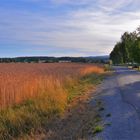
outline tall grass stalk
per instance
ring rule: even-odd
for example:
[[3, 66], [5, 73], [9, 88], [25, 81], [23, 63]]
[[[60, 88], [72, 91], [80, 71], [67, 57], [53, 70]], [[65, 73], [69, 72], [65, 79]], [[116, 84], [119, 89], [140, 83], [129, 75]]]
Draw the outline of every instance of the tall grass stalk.
[[61, 115], [65, 110], [69, 102], [76, 96], [81, 94], [88, 88], [93, 84], [97, 84], [100, 76], [104, 72], [104, 68], [102, 67], [89, 64], [0, 64], [1, 69], [0, 76], [0, 101], [1, 105], [0, 118], [0, 139], [3, 140], [13, 139], [13, 138], [37, 132], [41, 129], [45, 129], [46, 125], [54, 118]]

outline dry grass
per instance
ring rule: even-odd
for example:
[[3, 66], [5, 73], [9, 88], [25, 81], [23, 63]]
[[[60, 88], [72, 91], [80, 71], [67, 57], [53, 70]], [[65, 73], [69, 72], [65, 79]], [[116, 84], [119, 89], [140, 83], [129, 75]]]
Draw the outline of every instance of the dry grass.
[[103, 67], [95, 66], [90, 66], [86, 67], [86, 68], [81, 70], [81, 74], [84, 76], [92, 73], [96, 73], [100, 74], [104, 73], [104, 71]]
[[[57, 63], [56, 64], [0, 64], [0, 109], [1, 107], [0, 116], [0, 139], [5, 140], [12, 139], [16, 137], [23, 136], [26, 134], [36, 133], [36, 131], [44, 129], [48, 123], [48, 121], [52, 120], [54, 116], [57, 116], [64, 112], [67, 106], [69, 100], [73, 99], [79, 93], [83, 92], [83, 88], [87, 88], [88, 83], [92, 84], [98, 82], [98, 74], [105, 72], [103, 67], [91, 64], [83, 64], [65, 63], [61, 64]], [[94, 75], [89, 75], [94, 72]]]
[[75, 84], [80, 77], [91, 73], [103, 73], [104, 71], [102, 67], [92, 65], [84, 64], [0, 64], [0, 107], [2, 108], [9, 105], [19, 103], [26, 100], [27, 99], [44, 95], [49, 97], [47, 98], [50, 100], [60, 100], [60, 102], [66, 102], [67, 98], [67, 94], [64, 86], [68, 86], [72, 84]]

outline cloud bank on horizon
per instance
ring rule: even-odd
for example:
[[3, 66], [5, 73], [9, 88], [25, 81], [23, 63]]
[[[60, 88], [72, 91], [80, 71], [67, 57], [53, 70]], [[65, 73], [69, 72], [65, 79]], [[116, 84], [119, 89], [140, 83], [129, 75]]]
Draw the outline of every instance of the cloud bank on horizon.
[[119, 39], [122, 33], [128, 31], [132, 31], [136, 29], [140, 24], [140, 4], [139, 0], [109, 0], [68, 0], [0, 0], [0, 57], [27, 56], [37, 55], [60, 56], [80, 56], [103, 55], [108, 55], [112, 49], [114, 45]]

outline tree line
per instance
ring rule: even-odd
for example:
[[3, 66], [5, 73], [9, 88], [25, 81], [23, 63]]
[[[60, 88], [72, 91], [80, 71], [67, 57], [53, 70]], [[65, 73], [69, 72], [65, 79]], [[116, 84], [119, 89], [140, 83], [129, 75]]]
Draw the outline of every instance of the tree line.
[[135, 31], [128, 33], [130, 32], [125, 32], [121, 37], [120, 41], [116, 43], [115, 47], [114, 48], [110, 54], [110, 58], [113, 62], [114, 64], [118, 64], [131, 63], [129, 62], [134, 63], [140, 63], [140, 27], [138, 27]]
[[37, 57], [39, 56], [36, 56], [32, 57], [24, 57], [8, 58], [0, 58], [0, 63], [50, 63], [65, 62], [73, 62], [77, 63], [75, 62], [86, 63], [106, 63], [109, 59], [109, 57], [108, 56], [92, 57], [51, 57], [43, 56]]

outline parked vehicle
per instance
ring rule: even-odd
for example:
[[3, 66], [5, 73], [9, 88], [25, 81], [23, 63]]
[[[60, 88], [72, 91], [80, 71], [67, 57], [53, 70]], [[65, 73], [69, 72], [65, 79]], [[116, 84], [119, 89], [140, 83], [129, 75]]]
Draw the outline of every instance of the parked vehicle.
[[136, 64], [131, 67], [133, 68], [139, 68], [139, 65]]

